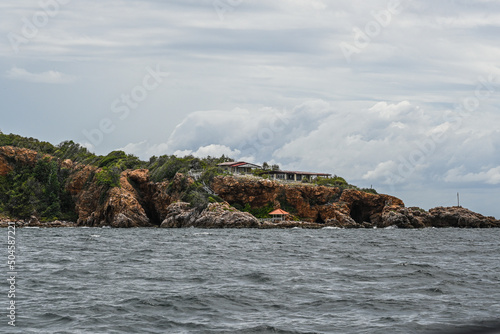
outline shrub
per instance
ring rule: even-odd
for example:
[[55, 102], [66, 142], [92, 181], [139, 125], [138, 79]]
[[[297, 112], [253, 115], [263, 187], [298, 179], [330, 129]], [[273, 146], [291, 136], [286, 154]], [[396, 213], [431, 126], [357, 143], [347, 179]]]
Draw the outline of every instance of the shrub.
[[379, 193], [374, 189], [372, 188], [363, 188], [360, 190], [368, 193], [377, 194]]
[[336, 175], [331, 178], [328, 178], [318, 177], [312, 182], [318, 185], [329, 186], [341, 187], [345, 187], [349, 186], [349, 185], [345, 179]]
[[[245, 206], [238, 210], [245, 212], [249, 212], [250, 213], [257, 218], [270, 218], [269, 211], [270, 213], [273, 209], [273, 203], [269, 202], [265, 206], [258, 208], [251, 208], [250, 204], [246, 202]], [[232, 206], [238, 209], [238, 204], [236, 204]], [[239, 205], [240, 208], [242, 206], [240, 205]]]
[[201, 211], [207, 207], [209, 203], [208, 196], [209, 195], [205, 193], [199, 189], [195, 189], [197, 190], [192, 190], [186, 193], [182, 198], [183, 201], [190, 203], [191, 207], [192, 207], [200, 211]]
[[118, 168], [114, 167], [112, 168], [104, 167], [101, 171], [97, 172], [95, 176], [98, 185], [105, 186], [106, 188], [119, 187], [120, 185], [120, 172], [121, 172]]

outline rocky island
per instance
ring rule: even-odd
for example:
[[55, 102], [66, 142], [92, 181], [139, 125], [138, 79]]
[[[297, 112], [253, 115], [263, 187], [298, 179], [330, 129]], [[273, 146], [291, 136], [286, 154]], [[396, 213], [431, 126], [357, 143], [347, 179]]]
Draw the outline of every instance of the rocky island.
[[[414, 207], [406, 207], [402, 200], [390, 195], [379, 194], [349, 185], [340, 177], [324, 185], [311, 182], [283, 182], [253, 175], [237, 176], [217, 169], [217, 163], [227, 158], [209, 158], [202, 160], [196, 158], [154, 157], [147, 163], [118, 150], [104, 157], [95, 156], [74, 142], [64, 142], [57, 146], [13, 135], [0, 134], [0, 220], [3, 227], [10, 220], [15, 219], [19, 226], [53, 227], [59, 226], [162, 227], [167, 228], [190, 227], [215, 228], [287, 228], [292, 227], [315, 228], [333, 227], [346, 228], [382, 228], [392, 226], [401, 228], [448, 227], [481, 228], [500, 227], [500, 221], [492, 217], [486, 217], [461, 207], [438, 207], [427, 211]], [[281, 208], [291, 213], [286, 220], [280, 221], [269, 219], [268, 212]], [[192, 170], [202, 170], [195, 175]]]

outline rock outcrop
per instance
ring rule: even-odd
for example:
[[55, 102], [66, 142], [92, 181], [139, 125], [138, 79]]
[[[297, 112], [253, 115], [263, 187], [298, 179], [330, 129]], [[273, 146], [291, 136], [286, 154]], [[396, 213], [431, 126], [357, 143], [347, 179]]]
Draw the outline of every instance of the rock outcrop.
[[38, 158], [38, 154], [36, 151], [28, 149], [9, 146], [2, 146], [0, 149], [0, 176], [4, 176], [14, 169], [12, 163], [18, 163], [24, 165], [28, 165], [33, 166], [36, 162]]
[[84, 185], [89, 179], [93, 180], [94, 174], [100, 170], [86, 166], [85, 168], [76, 173], [72, 180], [68, 185], [68, 189], [75, 197], [76, 210], [78, 215], [78, 225], [87, 226], [135, 227], [148, 227], [158, 225], [160, 218], [155, 210], [154, 194], [156, 193], [156, 187], [149, 179], [149, 172], [143, 169], [139, 170], [127, 170], [121, 173], [120, 178], [120, 187], [111, 188], [107, 193], [103, 186], [99, 186], [97, 182], [90, 182], [85, 188]]
[[[232, 204], [240, 204], [249, 203], [252, 208], [256, 208], [271, 204], [275, 208], [281, 208], [285, 203], [287, 209], [297, 216], [310, 223], [309, 227], [328, 226], [344, 228], [383, 228], [391, 226], [401, 228], [449, 227], [500, 227], [500, 222], [492, 217], [486, 217], [464, 208], [454, 207], [444, 208], [440, 207], [432, 209], [428, 212], [419, 208], [413, 207], [407, 208], [401, 200], [393, 196], [381, 194], [373, 194], [353, 189], [342, 190], [330, 187], [307, 185], [289, 185], [269, 180], [227, 176], [215, 178], [211, 187], [218, 193], [220, 197]], [[288, 222], [280, 225], [300, 226], [293, 222]]]
[[168, 208], [168, 213], [166, 219], [162, 222], [161, 227], [166, 228], [196, 227], [205, 228], [255, 228], [260, 226], [260, 222], [255, 217], [248, 213], [239, 211], [232, 207], [227, 203], [210, 203], [207, 208], [200, 212], [195, 208], [191, 208], [189, 203], [183, 202], [177, 202], [172, 204]]
[[[393, 196], [373, 194], [353, 189], [345, 189], [307, 184], [289, 184], [253, 177], [241, 177], [223, 176], [215, 177], [209, 186], [225, 201], [221, 203], [210, 203], [206, 208], [193, 208], [190, 204], [181, 201], [182, 197], [195, 181], [191, 178], [179, 173], [171, 180], [160, 182], [151, 182], [148, 169], [125, 170], [119, 176], [119, 186], [110, 188], [98, 182], [97, 174], [102, 170], [96, 167], [75, 163], [70, 160], [60, 160], [28, 149], [6, 146], [0, 148], [0, 176], [7, 174], [20, 165], [34, 166], [39, 159], [45, 158], [56, 159], [60, 166], [68, 171], [69, 175], [65, 188], [73, 198], [78, 226], [147, 227], [159, 226], [163, 227], [244, 228], [287, 228], [291, 227], [314, 228], [330, 227], [351, 228], [382, 228], [392, 226], [403, 228], [444, 227], [470, 227], [477, 228], [500, 227], [500, 222], [492, 217], [486, 217], [461, 207], [438, 207], [427, 211], [413, 207], [407, 208], [401, 200]], [[234, 207], [248, 207], [252, 210], [264, 210], [281, 208], [290, 212], [292, 216], [288, 221], [260, 221], [249, 213], [239, 211]], [[51, 223], [39, 222], [35, 217], [17, 225], [22, 226], [72, 226], [72, 222], [56, 221]], [[3, 219], [1, 225], [7, 224], [7, 220]]]
[[251, 208], [257, 208], [269, 205], [275, 208], [282, 208], [286, 210], [287, 207], [294, 208], [294, 214], [300, 217], [306, 221], [323, 223], [329, 217], [325, 214], [331, 208], [323, 206], [334, 203], [340, 198], [341, 190], [337, 188], [322, 186], [300, 185], [288, 185], [265, 179], [226, 176], [224, 177], [215, 177], [211, 185], [212, 189], [222, 198], [231, 204], [236, 204], [243, 206], [248, 203]]
[[471, 228], [481, 228], [500, 227], [500, 221], [495, 219], [494, 217], [486, 217], [480, 214], [471, 211], [465, 208], [456, 206], [454, 207], [437, 207], [429, 210], [430, 222], [427, 226], [440, 227], [448, 227]]
[[215, 178], [211, 186], [219, 196], [231, 204], [237, 204], [242, 205], [248, 202], [253, 209], [267, 205], [271, 205], [275, 208], [281, 208], [291, 210], [293, 214], [305, 221], [344, 227], [386, 226], [384, 213], [404, 207], [404, 203], [399, 199], [393, 196], [373, 194], [353, 189], [342, 190], [335, 187], [308, 185], [289, 185], [270, 180], [246, 178], [238, 178], [230, 176]]
[[3, 156], [0, 156], [0, 176], [4, 176], [6, 175], [13, 170], [12, 166], [10, 166], [10, 165]]

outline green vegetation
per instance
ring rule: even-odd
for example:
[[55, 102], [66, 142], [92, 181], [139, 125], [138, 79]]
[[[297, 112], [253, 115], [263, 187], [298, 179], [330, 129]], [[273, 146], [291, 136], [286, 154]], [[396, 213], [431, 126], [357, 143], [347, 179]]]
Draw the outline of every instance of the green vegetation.
[[202, 173], [202, 181], [209, 182], [216, 176], [223, 174], [218, 171], [217, 164], [231, 160], [223, 155], [219, 158], [209, 156], [205, 158], [199, 158], [191, 156], [187, 156], [180, 158], [173, 155], [164, 155], [159, 157], [154, 156], [150, 158], [149, 162], [146, 167], [150, 172], [152, 181], [159, 182], [172, 179], [177, 173], [187, 173], [191, 171]]
[[421, 212], [421, 213], [425, 213], [427, 212], [426, 210], [419, 207], [409, 207], [409, 209]]
[[378, 193], [375, 189], [371, 188], [360, 188], [362, 189], [358, 189], [365, 192], [374, 194], [378, 194]]
[[97, 184], [103, 186], [107, 189], [114, 187], [119, 187], [120, 185], [120, 176], [121, 170], [116, 167], [108, 168], [110, 167], [104, 167], [101, 171], [97, 172], [95, 176], [96, 178]]
[[0, 176], [0, 211], [17, 218], [26, 219], [35, 216], [43, 220], [50, 220], [63, 219], [70, 220], [75, 219], [74, 204], [71, 196], [65, 189], [65, 184], [69, 175], [68, 171], [63, 168], [59, 167], [55, 161], [46, 158], [38, 160], [34, 166], [20, 166], [10, 173], [4, 176]]
[[[27, 219], [33, 216], [45, 221], [58, 219], [67, 220], [76, 220], [75, 206], [72, 196], [66, 191], [65, 187], [72, 171], [61, 167], [60, 161], [69, 159], [74, 162], [91, 165], [102, 168], [95, 176], [97, 183], [103, 187], [103, 199], [108, 189], [119, 186], [119, 175], [123, 170], [147, 167], [147, 163], [141, 161], [133, 155], [128, 155], [122, 151], [114, 151], [105, 156], [98, 156], [90, 152], [84, 147], [72, 141], [65, 141], [56, 146], [33, 138], [27, 138], [12, 134], [7, 135], [0, 132], [0, 146], [11, 146], [33, 150], [38, 152], [37, 162], [34, 166], [17, 164], [11, 160], [14, 170], [4, 176], [0, 176], [0, 212], [19, 219]], [[44, 155], [50, 155], [55, 158], [43, 158]]]
[[343, 188], [347, 188], [349, 185], [345, 179], [336, 175], [332, 176], [334, 177], [328, 178], [319, 177], [313, 180], [313, 183], [318, 185], [327, 186], [331, 186]]
[[[74, 204], [72, 197], [65, 189], [72, 170], [63, 168], [61, 162], [67, 159], [83, 165], [92, 165], [100, 169], [87, 182], [94, 180], [102, 187], [101, 201], [103, 202], [109, 189], [120, 186], [120, 173], [128, 169], [148, 169], [153, 182], [170, 182], [167, 191], [173, 191], [173, 179], [178, 172], [186, 175], [180, 184], [181, 200], [188, 202], [194, 207], [201, 210], [211, 203], [223, 201], [219, 197], [209, 194], [206, 188], [216, 176], [228, 174], [218, 169], [217, 164], [233, 160], [226, 156], [199, 158], [192, 156], [178, 157], [171, 155], [153, 156], [147, 161], [142, 161], [136, 156], [120, 151], [114, 151], [104, 156], [95, 155], [79, 144], [72, 141], [65, 141], [57, 145], [13, 134], [3, 134], [0, 130], [0, 146], [10, 146], [31, 149], [39, 153], [35, 166], [13, 164], [14, 170], [7, 175], [0, 177], [0, 214], [23, 219], [35, 216], [43, 220], [52, 220], [59, 219], [72, 220], [76, 219]], [[356, 189], [376, 194], [374, 189], [361, 189], [347, 183], [345, 179], [336, 175], [331, 178], [318, 178], [307, 183], [344, 189]], [[267, 218], [273, 206], [269, 203], [261, 208], [251, 208], [249, 204], [234, 204], [239, 209], [250, 213], [259, 218]], [[282, 208], [292, 214], [297, 210], [287, 202], [283, 194], [277, 197]], [[279, 165], [264, 163], [263, 170], [254, 171], [255, 176], [270, 177], [261, 171], [279, 169]], [[187, 177], [188, 172], [198, 173], [197, 180], [188, 186]], [[43, 158], [46, 154], [55, 158]]]
[[272, 218], [269, 214], [269, 212], [273, 211], [273, 203], [269, 202], [271, 203], [267, 203], [265, 206], [258, 208], [251, 208], [250, 203], [246, 203], [243, 207], [242, 205], [237, 203], [233, 204], [233, 207], [239, 210], [240, 211], [247, 212], [251, 213], [254, 217], [259, 218]]
[[337, 187], [341, 189], [341, 190], [348, 189], [352, 189], [359, 190], [365, 192], [374, 194], [378, 194], [376, 190], [372, 188], [359, 188], [356, 186], [350, 184], [343, 178], [336, 175], [332, 176], [334, 177], [328, 178], [318, 177], [317, 179], [313, 180], [313, 183], [318, 185], [327, 186]]
[[175, 186], [177, 191], [181, 190], [180, 197], [181, 201], [190, 203], [191, 207], [195, 208], [200, 211], [201, 211], [207, 207], [209, 203], [224, 202], [221, 198], [216, 195], [210, 194], [205, 190], [203, 183], [197, 181], [189, 185], [188, 184], [188, 177], [184, 176], [181, 180], [179, 185], [174, 185], [174, 183], [179, 182], [178, 180], [172, 180], [169, 184], [166, 191], [170, 194], [174, 192], [174, 188]]

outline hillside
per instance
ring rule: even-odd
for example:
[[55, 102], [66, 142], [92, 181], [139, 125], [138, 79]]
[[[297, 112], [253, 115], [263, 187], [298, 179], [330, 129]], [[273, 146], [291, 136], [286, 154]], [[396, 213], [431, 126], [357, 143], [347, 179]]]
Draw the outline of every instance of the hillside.
[[[401, 200], [392, 196], [375, 194], [373, 190], [363, 191], [336, 177], [331, 183], [320, 180], [323, 185], [308, 183], [284, 183], [253, 176], [237, 177], [219, 172], [216, 167], [217, 163], [230, 160], [226, 157], [201, 159], [193, 157], [180, 158], [173, 156], [153, 157], [147, 162], [117, 150], [105, 156], [96, 156], [79, 145], [69, 141], [56, 146], [34, 139], [0, 133], [0, 216], [46, 226], [52, 221], [64, 220], [73, 222], [79, 226], [143, 227], [184, 227], [188, 226], [207, 227], [287, 227], [298, 226], [316, 228], [328, 226], [343, 227], [381, 227], [396, 226], [405, 228], [435, 226], [476, 227], [499, 227], [500, 222], [491, 217], [485, 217], [463, 208], [436, 208], [427, 212], [417, 208], [406, 208]], [[286, 210], [291, 214], [288, 221], [277, 224], [255, 218], [268, 218], [270, 211], [278, 208]], [[201, 171], [195, 179], [187, 173], [192, 170]], [[207, 185], [216, 195], [207, 192]]]

